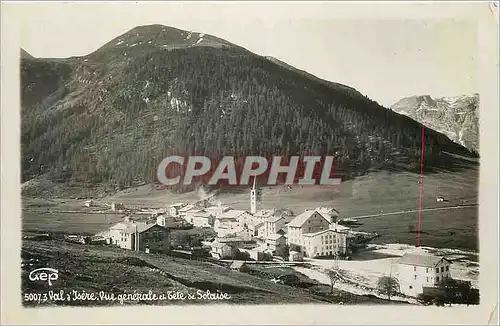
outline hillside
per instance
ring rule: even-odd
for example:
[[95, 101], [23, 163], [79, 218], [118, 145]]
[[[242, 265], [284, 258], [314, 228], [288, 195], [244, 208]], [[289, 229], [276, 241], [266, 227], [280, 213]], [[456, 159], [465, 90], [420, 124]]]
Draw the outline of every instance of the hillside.
[[[22, 106], [22, 182], [42, 176], [56, 182], [89, 186], [98, 184], [105, 185], [105, 191], [112, 191], [132, 185], [155, 181], [155, 168], [164, 157], [175, 153], [185, 155], [194, 153], [212, 156], [272, 153], [286, 155], [301, 153], [336, 155], [336, 170], [347, 177], [361, 174], [370, 169], [394, 169], [413, 170], [418, 168], [421, 145], [421, 125], [410, 118], [392, 112], [347, 86], [325, 81], [255, 54], [214, 36], [184, 31], [160, 25], [138, 27], [116, 38], [87, 56], [64, 59], [41, 59], [21, 58]], [[470, 152], [441, 134], [426, 128], [425, 137], [425, 168], [442, 167], [451, 168], [452, 159], [442, 151], [471, 156]]]
[[[232, 271], [228, 268], [212, 262], [185, 259], [164, 255], [142, 253], [105, 246], [79, 245], [56, 240], [44, 241], [36, 241], [24, 240], [22, 250], [22, 293], [46, 293], [49, 287], [46, 283], [29, 281], [28, 275], [33, 269], [49, 266], [59, 271], [59, 277], [50, 288], [54, 293], [74, 291], [100, 294], [100, 290], [114, 295], [117, 300], [69, 301], [23, 302], [25, 306], [52, 306], [56, 305], [77, 306], [128, 305], [134, 304], [153, 305], [208, 304], [291, 304], [307, 303], [312, 304], [378, 304], [399, 304], [372, 296], [356, 295], [336, 289], [332, 296], [328, 287], [299, 274], [302, 282], [289, 285], [277, 284], [266, 278], [259, 277], [257, 273]], [[140, 301], [126, 298], [121, 303], [118, 297], [128, 293], [137, 293], [146, 294], [150, 291], [158, 295], [176, 292], [195, 295], [194, 299], [178, 300], [174, 298], [163, 300], [144, 300]], [[206, 294], [207, 290], [213, 294], [219, 291], [230, 296], [230, 300], [213, 300], [201, 299], [198, 294]], [[277, 274], [279, 275], [291, 274], [291, 270]]]
[[438, 131], [446, 135], [452, 140], [462, 145], [475, 152], [479, 153], [479, 94], [473, 94], [450, 97], [434, 98], [428, 95], [422, 96], [416, 96], [404, 98], [391, 106], [391, 109], [398, 113], [406, 115], [430, 128]]

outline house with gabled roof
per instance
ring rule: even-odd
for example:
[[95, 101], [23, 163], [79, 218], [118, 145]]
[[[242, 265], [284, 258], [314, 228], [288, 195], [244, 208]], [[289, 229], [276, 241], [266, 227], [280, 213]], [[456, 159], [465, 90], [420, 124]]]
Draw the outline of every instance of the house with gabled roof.
[[233, 261], [230, 266], [230, 269], [234, 271], [245, 272], [249, 270], [248, 266], [247, 266], [246, 262], [242, 261]]
[[272, 252], [274, 252], [278, 250], [283, 250], [286, 245], [286, 238], [284, 235], [278, 234], [271, 234], [273, 235], [268, 235], [266, 238], [266, 248]]
[[313, 233], [329, 229], [330, 225], [330, 221], [326, 217], [315, 210], [306, 210], [306, 211], [297, 216], [287, 225], [288, 229], [288, 238], [289, 244], [292, 244], [300, 246], [304, 246], [304, 240], [303, 235], [309, 233]]
[[228, 210], [215, 218], [214, 226], [214, 230], [217, 232], [219, 237], [221, 237], [225, 235], [234, 233], [242, 227], [247, 226], [248, 221], [252, 218], [251, 214], [244, 210]]
[[108, 242], [118, 246], [121, 248], [135, 251], [158, 252], [168, 252], [170, 249], [170, 243], [169, 230], [166, 228], [155, 223], [148, 223], [131, 221], [127, 219], [123, 222], [118, 223], [114, 225], [106, 232], [100, 234], [105, 238], [109, 238]]
[[287, 234], [288, 228], [287, 224], [288, 225], [291, 221], [295, 219], [295, 216], [291, 215], [283, 214], [279, 214], [281, 215], [275, 216], [270, 217], [264, 221], [264, 236], [266, 237], [269, 235], [277, 234], [278, 233], [283, 234]]
[[445, 278], [451, 277], [450, 266], [453, 263], [445, 257], [418, 253], [407, 253], [400, 258], [397, 262], [397, 267], [394, 275], [399, 281], [401, 293], [411, 296], [416, 296], [423, 292], [423, 287], [437, 287], [440, 282]]

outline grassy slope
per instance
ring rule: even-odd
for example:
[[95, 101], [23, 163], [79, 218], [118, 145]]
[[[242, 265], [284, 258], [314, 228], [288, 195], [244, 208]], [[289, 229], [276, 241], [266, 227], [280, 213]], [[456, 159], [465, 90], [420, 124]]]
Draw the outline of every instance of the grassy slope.
[[[324, 303], [342, 301], [346, 303], [381, 302], [385, 301], [368, 297], [356, 296], [339, 291], [334, 298], [327, 295], [317, 295], [305, 289], [276, 284], [267, 279], [231, 270], [221, 266], [205, 262], [193, 261], [161, 255], [155, 255], [129, 251], [111, 247], [89, 246], [52, 241], [24, 241], [22, 255], [25, 265], [22, 278], [22, 289], [24, 293], [35, 292], [46, 292], [48, 288], [42, 284], [28, 281], [28, 272], [39, 267], [51, 267], [59, 270], [59, 278], [49, 289], [56, 292], [60, 290], [68, 291], [75, 290], [90, 292], [105, 291], [109, 293], [130, 293], [134, 291], [145, 293], [151, 290], [158, 294], [173, 291], [194, 293], [198, 290], [214, 292], [218, 290], [231, 294], [231, 300], [222, 303], [270, 304], [283, 303]], [[157, 304], [208, 303], [203, 301], [165, 301]], [[315, 293], [326, 293], [326, 289], [318, 285], [314, 289]], [[105, 302], [94, 302], [94, 304], [110, 304]]]

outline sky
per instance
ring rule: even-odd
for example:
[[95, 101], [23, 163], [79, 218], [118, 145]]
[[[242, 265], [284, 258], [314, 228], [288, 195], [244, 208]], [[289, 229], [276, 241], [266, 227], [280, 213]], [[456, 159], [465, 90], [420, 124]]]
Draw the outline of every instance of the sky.
[[[403, 19], [413, 12], [435, 12], [430, 4], [422, 11], [422, 3], [376, 6], [351, 5], [319, 2], [302, 3], [294, 2], [207, 3], [191, 2], [151, 3], [38, 3], [15, 4], [21, 22], [20, 45], [35, 57], [66, 57], [89, 54], [112, 39], [139, 25], [161, 24], [191, 31], [207, 33], [244, 47], [260, 55], [273, 56], [291, 65], [324, 79], [342, 83], [350, 86], [385, 106], [390, 106], [403, 97], [416, 95], [449, 96], [478, 92], [478, 49], [477, 26], [470, 20], [426, 15], [411, 19]], [[397, 13], [403, 6], [407, 16]]]

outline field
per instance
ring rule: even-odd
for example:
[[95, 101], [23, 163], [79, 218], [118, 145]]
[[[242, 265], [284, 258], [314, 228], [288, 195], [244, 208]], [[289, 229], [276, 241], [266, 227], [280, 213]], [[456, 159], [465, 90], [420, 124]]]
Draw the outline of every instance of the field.
[[[419, 192], [419, 174], [398, 172], [374, 172], [367, 175], [330, 187], [292, 185], [291, 189], [284, 186], [263, 187], [262, 208], [288, 208], [297, 213], [320, 206], [334, 206], [344, 218], [358, 218], [362, 225], [355, 230], [380, 233], [380, 237], [374, 240], [379, 243], [403, 243], [417, 245], [416, 233], [412, 233], [417, 227]], [[464, 169], [455, 171], [434, 171], [423, 176], [422, 191], [422, 208], [427, 209], [439, 208], [439, 210], [426, 210], [421, 213], [421, 246], [459, 248], [478, 251], [478, 166], [464, 166]], [[98, 232], [121, 218], [119, 214], [86, 214], [88, 209], [83, 207], [83, 199], [56, 199], [52, 201], [37, 199], [24, 199], [23, 230], [44, 230], [74, 232]], [[128, 207], [164, 207], [175, 202], [194, 201], [200, 198], [197, 192], [177, 194], [164, 190], [157, 190], [148, 184], [140, 187], [127, 189], [109, 197], [102, 198], [96, 201], [104, 203], [121, 202]], [[221, 191], [217, 196], [221, 203], [237, 209], [249, 209], [249, 188], [230, 191]], [[46, 213], [52, 210], [75, 210], [79, 213]], [[438, 196], [444, 197], [444, 202], [435, 201]]]
[[[334, 295], [330, 295], [327, 287], [304, 276], [302, 281], [311, 289], [294, 286], [277, 284], [268, 279], [233, 270], [213, 263], [131, 251], [105, 246], [79, 245], [52, 240], [50, 241], [24, 241], [22, 249], [23, 268], [22, 279], [22, 290], [24, 294], [45, 293], [50, 290], [58, 294], [62, 289], [66, 293], [74, 290], [79, 292], [96, 293], [103, 291], [109, 294], [146, 293], [151, 290], [158, 295], [173, 292], [197, 294], [198, 291], [215, 293], [219, 291], [230, 295], [230, 300], [176, 300], [136, 301], [132, 299], [122, 302], [105, 300], [69, 301], [54, 301], [40, 302], [45, 305], [99, 305], [122, 304], [203, 304], [211, 303], [238, 304], [315, 303], [333, 304], [341, 302], [345, 304], [374, 303], [392, 303], [372, 296], [355, 295], [339, 290], [335, 291]], [[28, 272], [40, 267], [49, 267], [59, 270], [59, 278], [49, 287], [47, 283], [29, 280]], [[25, 305], [38, 305], [38, 302], [24, 302]]]

